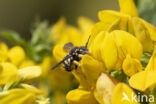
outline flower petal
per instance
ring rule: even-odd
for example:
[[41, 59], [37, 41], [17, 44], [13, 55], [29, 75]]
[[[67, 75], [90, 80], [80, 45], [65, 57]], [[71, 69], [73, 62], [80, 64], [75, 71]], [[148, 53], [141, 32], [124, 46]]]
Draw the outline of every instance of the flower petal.
[[0, 84], [4, 84], [13, 82], [18, 80], [17, 73], [17, 68], [14, 64], [6, 62], [4, 63], [0, 63]]
[[41, 74], [41, 68], [38, 66], [32, 66], [30, 67], [26, 67], [22, 69], [20, 69], [18, 70], [18, 74], [20, 77], [21, 78], [24, 80], [27, 80], [35, 78], [40, 76]]
[[57, 61], [58, 62], [62, 60], [66, 55], [67, 53], [64, 52], [63, 48], [64, 44], [58, 44], [54, 47], [53, 51], [53, 55]]
[[147, 70], [150, 71], [156, 71], [156, 49], [154, 49], [153, 53], [148, 63], [148, 64], [145, 69], [147, 72]]
[[32, 90], [22, 89], [11, 89], [13, 90], [9, 90], [7, 94], [8, 95], [2, 96], [1, 97], [0, 104], [34, 104], [35, 102], [35, 96], [36, 96], [34, 92]]
[[68, 104], [97, 104], [97, 103], [92, 93], [89, 91], [81, 89], [76, 89], [74, 90], [73, 90], [69, 92], [68, 93], [66, 97]]
[[150, 39], [150, 35], [144, 24], [137, 18], [133, 17], [132, 20], [133, 27], [136, 38], [141, 42], [143, 46], [143, 50], [145, 51], [149, 51], [152, 50], [153, 46], [152, 40]]
[[155, 84], [156, 84], [156, 76], [155, 78], [156, 74], [156, 71], [152, 71], [146, 70], [148, 71], [144, 71], [137, 73], [130, 78], [129, 82], [130, 86], [138, 90], [143, 91], [144, 91], [148, 88]]
[[[116, 21], [119, 21], [118, 25], [119, 23], [120, 25], [120, 29], [125, 31], [132, 32], [130, 33], [134, 32], [131, 30], [133, 29], [132, 26], [131, 20], [131, 16], [126, 14], [115, 11], [109, 10], [102, 10], [104, 11], [100, 11], [98, 17], [99, 15], [99, 18], [102, 22], [107, 23], [112, 23]], [[108, 27], [107, 24], [106, 26]]]
[[80, 86], [83, 86], [81, 87], [89, 90], [91, 87], [91, 86], [87, 79], [85, 75], [82, 71], [80, 67], [79, 69], [78, 69], [75, 71], [76, 70], [72, 71], [72, 73], [76, 79], [76, 81], [77, 79], [80, 84]]
[[[139, 59], [142, 57], [142, 46], [138, 40], [133, 36], [127, 32], [120, 30], [115, 30], [112, 32], [107, 36], [106, 37], [103, 43], [102, 50], [102, 58], [105, 63], [106, 67], [109, 69], [115, 68], [116, 69], [121, 69], [121, 64], [122, 66], [123, 61], [126, 57], [127, 53], [128, 54], [134, 58]], [[110, 56], [113, 56], [111, 59]]]
[[35, 64], [35, 62], [31, 60], [27, 59], [25, 60], [21, 63], [19, 67], [20, 69], [26, 67], [30, 66], [34, 66]]
[[92, 43], [89, 49], [92, 56], [96, 59], [101, 61], [102, 60], [101, 55], [101, 50], [100, 52], [102, 45], [102, 44], [104, 40], [106, 32], [102, 31], [101, 31], [92, 42]]
[[137, 9], [133, 0], [119, 0], [120, 10], [121, 13], [127, 14], [131, 16], [138, 16], [138, 14]]
[[16, 46], [14, 47], [9, 50], [8, 56], [9, 54], [9, 59], [13, 64], [18, 65], [23, 61], [25, 57], [25, 53], [23, 49], [23, 48], [20, 47], [20, 46]]
[[36, 93], [37, 94], [43, 94], [43, 91], [42, 91], [38, 89], [32, 85], [26, 84], [20, 84], [20, 88], [21, 86], [22, 88], [30, 90]]
[[91, 85], [95, 85], [96, 82], [101, 72], [104, 72], [105, 70], [102, 62], [98, 61], [94, 59], [90, 56], [89, 55], [85, 55], [81, 61], [82, 71], [84, 75], [85, 75], [87, 80]]
[[[102, 58], [106, 66], [106, 67], [108, 70], [113, 68], [113, 67], [116, 63], [118, 57], [117, 48], [114, 40], [111, 36], [110, 33], [108, 36], [107, 34], [102, 44], [101, 50]], [[113, 56], [111, 59], [110, 56]]]
[[103, 73], [102, 73], [98, 79], [96, 84], [96, 88], [94, 92], [94, 95], [96, 99], [97, 99], [100, 104], [110, 104], [112, 100], [112, 96], [115, 86], [116, 82], [115, 84], [113, 81], [107, 74]]
[[[112, 100], [112, 104], [138, 104], [138, 102], [133, 99], [132, 101], [132, 97], [136, 96], [136, 95], [132, 89], [127, 86], [127, 85], [123, 83], [119, 83], [119, 85], [118, 83], [114, 90]], [[136, 98], [137, 100], [137, 97]]]
[[52, 66], [55, 65], [56, 62], [55, 61], [53, 57], [49, 56], [48, 56], [44, 58], [42, 63], [40, 65], [42, 69], [42, 74], [43, 76], [47, 75]]
[[155, 32], [156, 34], [156, 28], [155, 27], [144, 20], [139, 18], [139, 19], [145, 26], [148, 31], [149, 34], [152, 41], [156, 41], [156, 37]]
[[156, 65], [155, 67], [156, 63], [156, 51], [154, 50], [153, 54], [146, 68], [145, 67], [145, 71], [140, 72], [132, 76], [129, 81], [130, 85], [134, 88], [139, 90], [144, 91], [148, 88], [155, 84], [156, 84], [156, 76], [155, 78], [156, 74]]
[[122, 14], [118, 12], [110, 10], [102, 10], [104, 11], [100, 11], [98, 14], [98, 18], [99, 16], [100, 21], [102, 21], [106, 23], [111, 23], [115, 21], [120, 18]]
[[131, 76], [139, 71], [142, 71], [142, 66], [139, 60], [136, 59], [131, 57], [130, 55], [127, 55], [126, 58], [123, 63], [123, 70], [126, 75]]

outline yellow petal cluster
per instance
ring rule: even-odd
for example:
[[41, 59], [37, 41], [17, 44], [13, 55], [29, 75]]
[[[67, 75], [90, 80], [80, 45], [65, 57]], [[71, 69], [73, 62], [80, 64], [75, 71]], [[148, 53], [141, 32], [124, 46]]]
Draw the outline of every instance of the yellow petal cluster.
[[11, 48], [8, 53], [9, 57], [8, 55], [10, 61], [12, 61], [10, 62], [18, 66], [20, 63], [21, 62], [23, 61], [25, 57], [25, 53], [23, 49], [21, 47], [17, 46], [16, 46], [12, 48]]
[[71, 91], [66, 95], [68, 96], [66, 96], [68, 103], [69, 104], [88, 104], [86, 103], [93, 104], [97, 104], [97, 103], [92, 93], [92, 92], [86, 90], [80, 89], [76, 89]]
[[144, 91], [148, 88], [153, 87], [151, 86], [156, 84], [156, 76], [155, 78], [156, 74], [156, 65], [155, 67], [156, 63], [156, 51], [154, 51], [152, 56], [148, 64], [145, 69], [145, 70], [135, 74], [130, 78], [129, 82], [132, 87], [141, 91]]
[[18, 72], [17, 68], [14, 64], [6, 62], [2, 62], [4, 63], [0, 63], [0, 77], [1, 81], [0, 79], [0, 84], [4, 84], [13, 82], [18, 80], [17, 72], [18, 74]]
[[[10, 49], [8, 49], [7, 45], [4, 43], [0, 43], [0, 83], [0, 89], [1, 87], [0, 96], [0, 104], [35, 104], [33, 103], [42, 104], [49, 104], [49, 100], [45, 98], [43, 91], [40, 90], [31, 85], [25, 83], [28, 79], [29, 81], [40, 76], [41, 76], [42, 70], [40, 66], [31, 66], [36, 64], [32, 61], [27, 58], [25, 53], [23, 49], [19, 46], [15, 46]], [[42, 98], [42, 99], [39, 97], [40, 95]]]
[[[96, 104], [97, 102], [101, 104], [138, 104], [138, 101], [133, 102], [130, 100], [121, 100], [127, 94], [128, 99], [132, 99], [132, 94], [136, 95], [132, 89], [127, 85], [129, 83], [131, 87], [140, 91], [147, 91], [147, 89], [156, 84], [155, 77], [156, 76], [155, 71], [155, 54], [154, 43], [156, 40], [156, 28], [147, 22], [142, 19], [138, 17], [138, 13], [135, 4], [133, 0], [119, 0], [120, 12], [109, 10], [103, 10], [98, 13], [98, 17], [100, 21], [95, 24], [92, 28], [91, 27], [92, 22], [86, 22], [86, 19], [80, 18], [83, 22], [78, 21], [81, 31], [77, 31], [75, 28], [66, 26], [66, 28], [61, 33], [61, 37], [58, 42], [53, 51], [53, 55], [57, 61], [61, 61], [67, 54], [63, 49], [64, 44], [68, 42], [72, 42], [76, 46], [84, 46], [84, 40], [86, 41], [90, 33], [91, 35], [89, 42], [88, 47], [90, 54], [84, 55], [80, 63], [80, 67], [72, 72], [72, 73], [79, 82], [79, 87], [69, 92], [66, 97], [69, 104], [85, 104], [87, 103]], [[144, 66], [141, 61], [141, 60], [146, 52], [150, 52], [154, 50], [153, 54], [148, 64], [144, 70]], [[114, 72], [123, 72], [125, 80], [125, 83], [121, 83], [120, 81], [114, 82], [114, 78], [111, 77], [111, 75], [116, 78], [117, 77], [110, 74]], [[88, 31], [90, 27], [92, 29]]]

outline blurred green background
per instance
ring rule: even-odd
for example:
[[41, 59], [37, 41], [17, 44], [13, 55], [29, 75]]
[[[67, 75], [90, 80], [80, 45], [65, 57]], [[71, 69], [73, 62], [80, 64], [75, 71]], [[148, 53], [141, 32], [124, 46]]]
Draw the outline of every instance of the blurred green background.
[[76, 24], [77, 17], [81, 16], [85, 16], [90, 18], [95, 21], [97, 21], [97, 14], [99, 10], [110, 9], [117, 10], [119, 9], [118, 4], [118, 0], [0, 0], [0, 30], [6, 29], [13, 30], [17, 32], [22, 35], [23, 38], [29, 39], [31, 35], [30, 34], [31, 26], [37, 18], [41, 20], [45, 20], [49, 21], [50, 24], [53, 24], [62, 16], [66, 17], [68, 23], [71, 24]]

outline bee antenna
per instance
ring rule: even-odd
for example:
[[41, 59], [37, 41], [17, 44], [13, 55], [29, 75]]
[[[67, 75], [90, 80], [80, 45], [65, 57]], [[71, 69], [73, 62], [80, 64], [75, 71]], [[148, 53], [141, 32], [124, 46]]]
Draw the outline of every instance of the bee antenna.
[[85, 47], [87, 47], [90, 39], [91, 35], [90, 35], [86, 43]]

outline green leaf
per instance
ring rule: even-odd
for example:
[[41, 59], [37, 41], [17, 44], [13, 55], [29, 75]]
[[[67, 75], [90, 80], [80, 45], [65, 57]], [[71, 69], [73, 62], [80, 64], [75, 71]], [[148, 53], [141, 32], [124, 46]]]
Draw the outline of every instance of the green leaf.
[[31, 47], [33, 52], [33, 60], [38, 61], [36, 62], [41, 62], [45, 56], [50, 55], [51, 55], [51, 53], [53, 46], [53, 42], [50, 40], [51, 30], [49, 27], [47, 22], [45, 21], [41, 22], [39, 22], [35, 23], [35, 25], [34, 30], [30, 33], [32, 33], [32, 38], [30, 42]]
[[144, 19], [152, 24], [156, 26], [156, 19], [155, 21], [156, 15], [156, 11], [155, 13], [156, 9], [156, 0], [137, 0], [137, 6], [139, 13], [140, 17]]
[[144, 70], [147, 65], [152, 55], [153, 51], [149, 52], [144, 52], [141, 59], [141, 63], [143, 67]]
[[128, 78], [124, 73], [122, 70], [118, 70], [116, 71], [117, 70], [110, 72], [110, 75], [116, 79], [122, 82], [128, 83]]
[[13, 31], [5, 30], [7, 31], [4, 31], [0, 32], [0, 36], [4, 37], [5, 38], [11, 42], [16, 45], [19, 45], [19, 42], [21, 39], [18, 33], [17, 33]]

